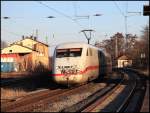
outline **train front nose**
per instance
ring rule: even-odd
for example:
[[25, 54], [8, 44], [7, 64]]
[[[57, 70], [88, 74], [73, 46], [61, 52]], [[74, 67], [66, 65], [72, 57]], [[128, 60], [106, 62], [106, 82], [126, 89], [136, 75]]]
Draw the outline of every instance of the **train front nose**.
[[71, 83], [75, 83], [77, 80], [81, 78], [79, 75], [80, 71], [80, 67], [82, 63], [81, 58], [82, 48], [67, 48], [63, 49], [57, 49], [56, 52], [56, 57], [54, 65], [54, 75], [57, 75], [53, 77], [57, 83], [62, 83], [66, 84], [67, 82]]
[[56, 68], [55, 73], [56, 71], [54, 78], [54, 79], [57, 83], [64, 84], [69, 84], [67, 83], [71, 84], [75, 84], [80, 82], [82, 78], [81, 74], [80, 73], [80, 69], [78, 65], [73, 64], [71, 65], [66, 65], [68, 66], [64, 65], [66, 66], [62, 65], [56, 66]]
[[55, 81], [59, 84], [65, 84], [63, 85], [70, 84], [80, 84], [81, 80], [82, 80], [82, 76], [78, 74], [79, 75], [75, 75], [71, 74], [73, 75], [64, 75], [60, 77], [56, 76], [55, 77]]

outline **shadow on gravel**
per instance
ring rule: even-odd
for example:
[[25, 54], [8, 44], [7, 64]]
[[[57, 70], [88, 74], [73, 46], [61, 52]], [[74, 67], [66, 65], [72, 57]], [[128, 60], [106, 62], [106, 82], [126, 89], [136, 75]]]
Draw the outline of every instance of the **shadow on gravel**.
[[[140, 112], [144, 99], [144, 97], [146, 90], [146, 80], [148, 80], [148, 76], [147, 78], [144, 74], [140, 74], [139, 72], [129, 69], [127, 70], [124, 69], [124, 71], [128, 72], [128, 73], [130, 72], [130, 77], [134, 75], [131, 74], [136, 74], [141, 78], [139, 79], [138, 79], [136, 89], [134, 89], [134, 94], [133, 92], [131, 96], [127, 101], [129, 102], [127, 103], [126, 103], [121, 112]], [[101, 112], [116, 112], [116, 111], [120, 106], [120, 104], [121, 106], [123, 102], [124, 104], [124, 100], [127, 99], [128, 95], [129, 94], [131, 93], [132, 87], [132, 82], [131, 80], [130, 84], [129, 84], [121, 91], [122, 92], [118, 94], [120, 95], [116, 95], [118, 96], [100, 111]], [[132, 72], [128, 71], [131, 70], [131, 71]]]
[[92, 82], [98, 83], [102, 83], [111, 84], [118, 84], [120, 80], [118, 77], [118, 79], [106, 78], [100, 78], [102, 79], [97, 79]]
[[[27, 91], [33, 91], [39, 89], [53, 89], [62, 88], [62, 89], [66, 87], [62, 87], [53, 82], [52, 77], [48, 75], [52, 73], [50, 72], [46, 72], [44, 73], [39, 73], [36, 75], [28, 77], [20, 78], [19, 78], [20, 79], [16, 81], [12, 81], [18, 79], [18, 78], [1, 78], [1, 88], [7, 89], [22, 90], [29, 92]], [[7, 82], [8, 81], [10, 82]]]
[[[103, 79], [102, 77], [97, 79], [92, 82], [97, 83], [101, 83], [112, 84], [116, 84], [121, 83], [119, 82], [123, 79], [120, 77], [115, 77], [115, 78], [112, 76], [105, 76]], [[128, 83], [128, 80], [125, 80], [120, 84], [125, 85]]]

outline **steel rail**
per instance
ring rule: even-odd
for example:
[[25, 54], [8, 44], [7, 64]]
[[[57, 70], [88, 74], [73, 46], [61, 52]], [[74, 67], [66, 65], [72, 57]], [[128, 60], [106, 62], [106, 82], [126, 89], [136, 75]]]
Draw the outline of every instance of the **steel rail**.
[[51, 103], [56, 101], [59, 97], [69, 95], [69, 94], [77, 92], [78, 90], [80, 91], [84, 89], [93, 83], [88, 83], [90, 84], [81, 85], [83, 86], [74, 87], [70, 89], [66, 89], [60, 90], [59, 91], [52, 94], [48, 96], [42, 97], [42, 99], [37, 99], [40, 101], [35, 101], [34, 99], [34, 102], [31, 101], [24, 105], [23, 103], [23, 105], [16, 108], [16, 107], [12, 109], [6, 109], [7, 112], [13, 112], [26, 111], [24, 112], [29, 111], [33, 111], [33, 109], [38, 107], [38, 105], [42, 105], [41, 108], [43, 105], [43, 108], [45, 104], [46, 106], [46, 104], [51, 102]]
[[135, 81], [130, 92], [124, 101], [121, 105], [116, 111], [117, 112], [123, 112], [127, 106], [129, 102], [131, 97], [134, 95], [137, 84], [137, 83], [136, 79]]
[[[124, 99], [121, 103], [121, 105], [118, 103], [116, 103], [117, 107], [118, 108], [112, 109], [116, 112], [122, 112], [126, 111], [124, 112], [133, 111], [139, 111], [136, 109], [140, 109], [138, 107], [141, 105], [138, 105], [142, 103], [138, 102], [142, 100], [142, 95], [145, 90], [142, 86], [143, 86], [141, 82], [141, 79], [143, 83], [142, 77], [143, 78], [140, 74], [140, 73], [134, 71], [136, 70], [130, 70], [128, 69], [124, 71], [122, 70], [117, 70], [120, 72], [124, 73], [124, 75], [128, 75], [129, 81], [128, 79], [128, 83], [126, 87], [127, 88], [129, 93], [127, 93]], [[88, 102], [84, 100], [80, 102], [80, 104], [78, 103], [68, 108], [64, 108], [66, 109], [62, 110], [62, 112], [92, 112], [96, 109], [94, 108], [98, 108], [98, 106], [103, 104], [104, 100], [108, 99], [108, 98], [112, 96], [115, 91], [121, 87], [121, 84], [119, 87], [119, 83], [115, 88], [110, 91], [102, 96], [97, 100], [98, 99], [95, 99], [96, 101], [93, 100], [93, 101]], [[130, 102], [134, 102], [135, 104], [134, 95], [139, 95], [138, 99], [136, 101], [137, 102], [136, 105], [131, 105], [133, 104]], [[85, 103], [87, 102], [87, 104], [83, 104]], [[133, 75], [130, 75], [131, 74]], [[122, 81], [123, 83], [123, 80]], [[132, 108], [133, 107], [135, 108]]]
[[[132, 76], [135, 82], [134, 86], [133, 86], [132, 90], [126, 99], [123, 103], [116, 111], [117, 112], [123, 112], [136, 111], [140, 110], [140, 106], [141, 106], [144, 94], [143, 94], [146, 90], [145, 79], [142, 75], [141, 77], [141, 73], [136, 70], [128, 68], [127, 67], [125, 71], [127, 71], [133, 74], [135, 76]], [[134, 95], [136, 95], [138, 94], [138, 99], [134, 100], [134, 96], [135, 97]], [[130, 103], [134, 101], [132, 100], [136, 101], [136, 104], [134, 105], [132, 105], [133, 103], [132, 104]], [[130, 107], [131, 105], [132, 107], [132, 108]]]
[[122, 75], [124, 75], [121, 81], [116, 85], [115, 84], [115, 88], [114, 86], [111, 90], [109, 90], [104, 94], [106, 95], [104, 95], [100, 98], [94, 102], [89, 106], [87, 107], [83, 110], [80, 112], [92, 112], [92, 110], [104, 102], [104, 100], [105, 100], [113, 94], [116, 90], [120, 88], [122, 83], [125, 79], [125, 74]]
[[[105, 87], [104, 88], [97, 91], [93, 94], [91, 95], [87, 98], [83, 100], [78, 103], [73, 105], [70, 107], [64, 109], [60, 112], [90, 112], [90, 110], [93, 110], [91, 109], [97, 106], [92, 103], [96, 103], [94, 102], [98, 100], [97, 99], [106, 97], [107, 94], [114, 89], [115, 90], [120, 87], [121, 83], [124, 81], [125, 77], [125, 75], [124, 77], [122, 72], [122, 77], [123, 77], [119, 83], [114, 85], [110, 85]], [[91, 105], [92, 104], [94, 105]]]
[[102, 96], [105, 95], [106, 92], [110, 90], [114, 87], [116, 86], [114, 85], [109, 86], [111, 85], [104, 87], [104, 88], [99, 90], [95, 93], [91, 95], [87, 98], [72, 106], [64, 109], [60, 111], [63, 112], [81, 112], [85, 107], [90, 105], [93, 101], [97, 100], [97, 98]]
[[1, 106], [1, 110], [3, 111], [7, 111], [8, 109], [8, 111], [17, 107], [19, 107], [23, 105], [27, 105], [32, 99], [34, 103], [35, 102], [43, 98], [45, 98], [45, 96], [50, 96], [54, 94], [56, 94], [60, 92], [60, 89], [55, 89], [57, 90], [48, 90], [35, 93], [34, 93], [20, 97], [23, 99], [20, 99], [20, 100], [9, 103], [3, 106]]

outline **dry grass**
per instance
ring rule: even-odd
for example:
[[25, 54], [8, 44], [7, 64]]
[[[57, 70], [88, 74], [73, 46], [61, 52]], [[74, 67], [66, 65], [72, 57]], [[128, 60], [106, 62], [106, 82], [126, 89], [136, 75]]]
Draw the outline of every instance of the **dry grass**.
[[28, 93], [24, 91], [25, 90], [17, 89], [18, 90], [14, 89], [7, 89], [1, 88], [1, 99], [13, 99], [18, 97], [23, 96], [26, 94]]

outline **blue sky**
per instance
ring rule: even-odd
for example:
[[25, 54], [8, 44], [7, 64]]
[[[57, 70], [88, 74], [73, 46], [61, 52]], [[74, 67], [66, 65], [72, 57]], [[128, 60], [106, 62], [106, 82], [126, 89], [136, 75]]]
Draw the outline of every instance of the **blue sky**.
[[[20, 40], [22, 35], [35, 35], [35, 30], [38, 29], [38, 40], [46, 43], [45, 37], [48, 36], [48, 43], [50, 46], [65, 42], [77, 42], [75, 41], [87, 42], [85, 36], [81, 33], [79, 33], [81, 30], [89, 28], [95, 30], [92, 35], [91, 44], [94, 44], [95, 41], [101, 41], [105, 39], [109, 39], [109, 37], [113, 35], [117, 32], [125, 33], [125, 28], [124, 17], [121, 12], [126, 16], [126, 7], [128, 10], [128, 12], [141, 12], [141, 15], [135, 14], [127, 18], [128, 32], [140, 36], [142, 28], [147, 24], [149, 20], [148, 16], [143, 16], [143, 6], [150, 3], [147, 1], [115, 1], [117, 2], [111, 1], [55, 1], [42, 1], [42, 3], [50, 7], [49, 8], [43, 5], [38, 2], [34, 1], [1, 1], [1, 17], [7, 16], [11, 19], [5, 19], [1, 18], [1, 39], [9, 43], [11, 43], [15, 41]], [[70, 18], [75, 19], [75, 15], [81, 15], [81, 16], [85, 15], [85, 16], [89, 15], [89, 19], [79, 19], [75, 20], [82, 26], [80, 26]], [[102, 14], [102, 16], [92, 16], [95, 14]], [[57, 18], [45, 18], [49, 16], [53, 16]], [[70, 17], [69, 18], [64, 16], [62, 13]], [[57, 13], [53, 10], [59, 11]], [[51, 8], [55, 10], [49, 9]]]

